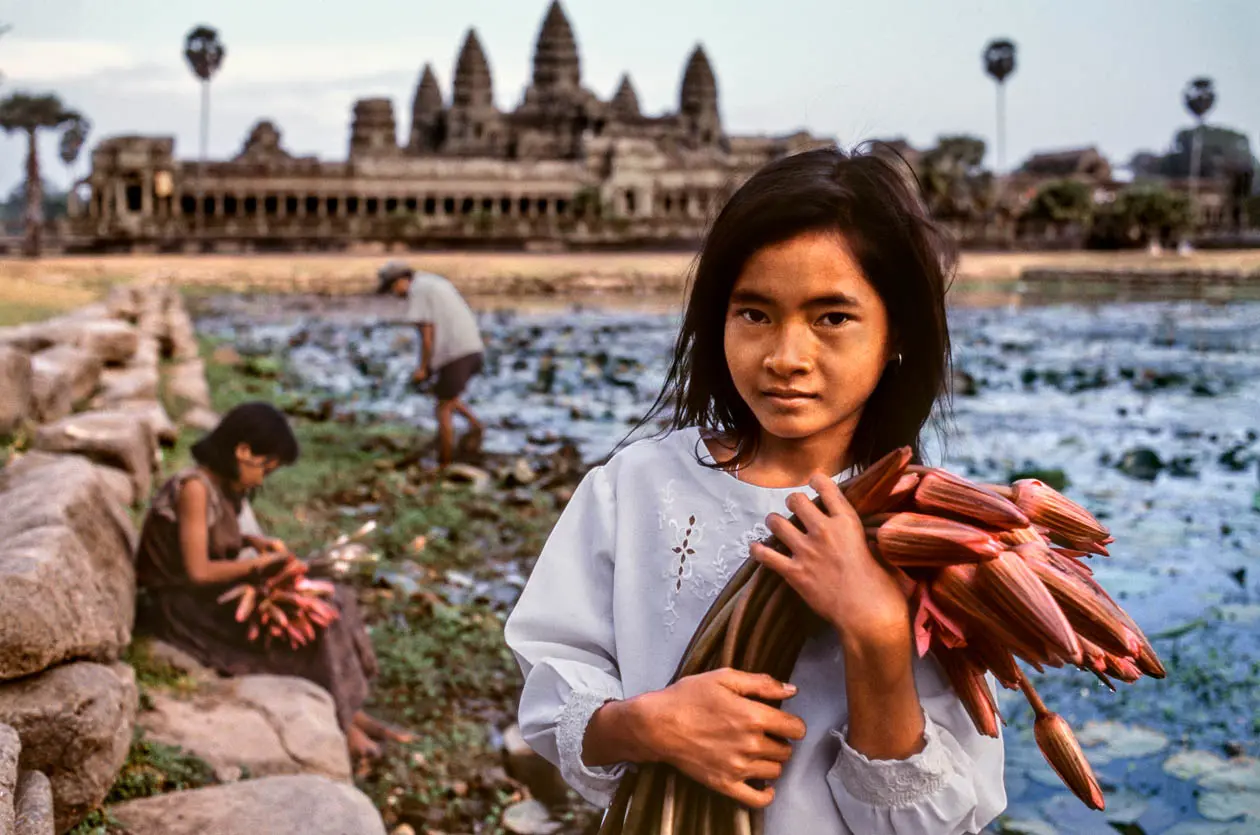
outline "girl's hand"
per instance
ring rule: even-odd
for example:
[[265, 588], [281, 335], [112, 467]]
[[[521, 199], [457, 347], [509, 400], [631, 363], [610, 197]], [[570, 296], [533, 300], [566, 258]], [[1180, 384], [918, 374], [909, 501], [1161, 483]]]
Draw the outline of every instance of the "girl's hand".
[[285, 543], [280, 539], [261, 536], [257, 536], [252, 538], [253, 547], [262, 555], [288, 555], [291, 553]]
[[743, 672], [727, 668], [686, 677], [666, 688], [639, 697], [643, 728], [653, 758], [668, 763], [696, 781], [751, 808], [765, 808], [774, 798], [774, 787], [752, 788], [746, 780], [776, 780], [793, 751], [788, 741], [804, 739], [806, 728], [802, 719], [760, 702], [787, 699], [796, 693], [796, 687], [778, 682], [766, 675]]
[[863, 523], [836, 484], [821, 473], [814, 473], [809, 482], [823, 500], [827, 513], [820, 511], [803, 492], [790, 495], [786, 506], [805, 525], [804, 533], [780, 514], [771, 514], [767, 519], [768, 527], [793, 556], [787, 557], [758, 542], [750, 547], [750, 555], [781, 576], [816, 613], [835, 627], [846, 645], [873, 646], [909, 638], [909, 619], [907, 599], [890, 574], [868, 549]]
[[286, 550], [282, 552], [274, 552], [264, 553], [255, 559], [255, 572], [265, 580], [280, 573], [291, 562], [298, 559]]

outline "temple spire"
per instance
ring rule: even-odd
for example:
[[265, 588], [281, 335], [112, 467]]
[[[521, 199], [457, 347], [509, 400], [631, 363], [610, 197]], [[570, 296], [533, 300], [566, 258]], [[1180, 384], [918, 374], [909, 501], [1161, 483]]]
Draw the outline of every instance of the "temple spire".
[[567, 88], [574, 89], [580, 87], [580, 60], [573, 30], [567, 16], [558, 0], [553, 0], [544, 19], [536, 42], [533, 67], [533, 85], [541, 89]]
[[618, 88], [610, 103], [612, 110], [622, 117], [637, 118], [641, 116], [641, 110], [636, 91], [628, 73], [622, 75]]
[[456, 64], [453, 83], [453, 105], [460, 107], [479, 106], [493, 106], [492, 78], [489, 64], [475, 29], [469, 29]]

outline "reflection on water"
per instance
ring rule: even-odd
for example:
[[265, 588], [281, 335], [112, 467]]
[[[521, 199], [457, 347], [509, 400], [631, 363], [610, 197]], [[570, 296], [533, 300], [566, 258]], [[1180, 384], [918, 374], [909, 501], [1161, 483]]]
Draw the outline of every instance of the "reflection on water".
[[[1257, 629], [1260, 625], [1260, 513], [1251, 511], [1260, 457], [1260, 304], [1177, 302], [1036, 306], [1019, 294], [957, 295], [951, 311], [958, 375], [953, 417], [932, 441], [933, 459], [974, 477], [1001, 480], [1028, 468], [1061, 469], [1069, 481], [1068, 493], [1098, 513], [1117, 535], [1112, 558], [1094, 560], [1096, 573], [1153, 637], [1171, 676], [1109, 693], [1087, 675], [1055, 670], [1037, 683], [1047, 701], [1080, 727], [1088, 720], [1114, 720], [1122, 724], [1094, 726], [1096, 763], [1120, 806], [1135, 810], [1136, 831], [1160, 832], [1176, 821], [1197, 819], [1204, 802], [1192, 783], [1166, 774], [1161, 765], [1168, 756], [1185, 747], [1228, 753], [1257, 752], [1260, 729], [1255, 693], [1260, 677]], [[650, 406], [664, 377], [676, 331], [677, 307], [646, 299], [643, 305], [601, 308], [499, 306], [481, 313], [489, 347], [485, 373], [473, 382], [468, 400], [493, 428], [486, 442], [497, 449], [546, 452], [570, 437], [592, 462], [606, 456]], [[407, 386], [416, 356], [414, 331], [381, 324], [382, 309], [323, 311], [274, 309], [266, 316], [238, 300], [226, 300], [200, 327], [233, 339], [242, 352], [280, 352], [292, 362], [295, 389], [334, 399], [338, 408], [391, 415], [429, 426], [432, 400]], [[1031, 744], [1029, 713], [1020, 698], [1004, 699], [1010, 755], [1007, 786], [1016, 812], [1057, 821], [1061, 831], [1078, 831], [1074, 807], [1057, 799], [1061, 788]]]

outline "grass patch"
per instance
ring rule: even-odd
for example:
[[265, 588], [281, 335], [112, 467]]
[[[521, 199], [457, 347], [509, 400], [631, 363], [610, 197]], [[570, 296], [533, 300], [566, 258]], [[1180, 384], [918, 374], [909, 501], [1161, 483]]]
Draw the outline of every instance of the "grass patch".
[[99, 282], [73, 281], [62, 283], [53, 283], [32, 278], [5, 276], [0, 279], [0, 327], [42, 320], [90, 303], [98, 299], [104, 287]]
[[106, 799], [106, 804], [119, 803], [173, 792], [199, 788], [217, 783], [213, 768], [199, 757], [180, 748], [146, 739], [138, 730], [124, 765]]
[[137, 729], [126, 760], [105, 801], [106, 808], [94, 810], [67, 835], [113, 835], [124, 832], [120, 824], [109, 811], [108, 805], [179, 791], [194, 789], [217, 784], [212, 767], [202, 759], [177, 747], [149, 740]]
[[133, 667], [138, 685], [142, 692], [149, 689], [162, 689], [185, 693], [195, 690], [197, 686], [195, 680], [182, 671], [162, 660], [154, 657], [151, 651], [151, 640], [146, 637], [135, 638], [124, 652], [121, 660]]

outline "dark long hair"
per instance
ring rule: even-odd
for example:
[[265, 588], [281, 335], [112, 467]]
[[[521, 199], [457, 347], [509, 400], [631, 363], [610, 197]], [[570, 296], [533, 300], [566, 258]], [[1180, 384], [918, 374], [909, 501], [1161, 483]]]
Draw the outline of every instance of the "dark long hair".
[[664, 389], [643, 423], [655, 422], [667, 414], [666, 427], [676, 429], [692, 426], [729, 435], [736, 443], [736, 455], [717, 466], [729, 470], [743, 465], [756, 454], [760, 425], [736, 389], [726, 361], [724, 343], [725, 317], [733, 287], [750, 257], [761, 249], [810, 232], [833, 231], [842, 236], [888, 311], [890, 330], [902, 361], [890, 363], [864, 408], [851, 445], [851, 463], [865, 467], [894, 448], [909, 444], [921, 461], [920, 433], [938, 399], [945, 395], [950, 374], [950, 344], [944, 298], [956, 265], [956, 251], [949, 237], [928, 216], [909, 168], [892, 150], [876, 144], [866, 151], [847, 153], [836, 148], [812, 150], [773, 161], [759, 170], [731, 197], [710, 228], [691, 276], [689, 298]]
[[229, 483], [240, 477], [235, 451], [239, 444], [245, 443], [255, 456], [274, 458], [284, 465], [293, 463], [299, 456], [299, 444], [284, 414], [270, 404], [263, 402], [250, 402], [236, 406], [224, 415], [214, 430], [194, 444], [191, 449], [193, 459]]

